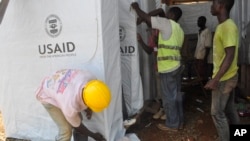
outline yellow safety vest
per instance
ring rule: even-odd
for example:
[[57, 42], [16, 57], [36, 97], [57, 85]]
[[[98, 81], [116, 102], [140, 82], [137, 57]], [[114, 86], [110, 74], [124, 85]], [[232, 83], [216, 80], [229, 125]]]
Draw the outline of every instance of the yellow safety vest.
[[158, 63], [158, 72], [163, 73], [170, 72], [175, 70], [180, 66], [181, 56], [180, 51], [183, 44], [184, 38], [184, 33], [182, 29], [179, 24], [172, 20], [170, 20], [171, 25], [172, 29], [172, 33], [169, 39], [168, 40], [164, 40], [162, 37], [161, 33], [159, 33], [158, 44], [157, 65]]

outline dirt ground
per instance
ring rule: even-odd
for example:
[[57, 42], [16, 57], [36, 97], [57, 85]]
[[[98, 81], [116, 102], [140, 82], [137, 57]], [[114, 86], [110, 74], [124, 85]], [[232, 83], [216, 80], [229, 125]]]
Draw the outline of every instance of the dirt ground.
[[[182, 90], [185, 92], [184, 107], [185, 122], [184, 129], [177, 132], [161, 131], [155, 126], [159, 123], [164, 123], [164, 120], [156, 120], [152, 118], [153, 114], [152, 112], [143, 112], [138, 121], [135, 125], [131, 126], [127, 131], [129, 133], [136, 133], [139, 138], [143, 141], [214, 141], [217, 137], [217, 133], [210, 114], [211, 96], [210, 92], [206, 90], [206, 96], [199, 85], [196, 85], [191, 87], [185, 88]], [[240, 117], [242, 124], [250, 124], [250, 117]], [[238, 100], [236, 107], [237, 106], [243, 103]], [[246, 100], [242, 102], [246, 105]], [[201, 111], [196, 109], [200, 107]], [[202, 102], [197, 102], [197, 99]]]
[[[185, 92], [184, 108], [185, 118], [185, 122], [184, 129], [177, 132], [161, 131], [155, 126], [159, 123], [164, 123], [164, 121], [159, 119], [159, 120], [152, 119], [153, 113], [146, 110], [140, 115], [136, 123], [127, 129], [127, 133], [135, 133], [141, 141], [214, 141], [217, 136], [215, 128], [210, 115], [210, 110], [211, 96], [209, 92], [205, 95], [202, 91], [199, 86], [192, 86], [182, 90]], [[3, 126], [1, 112], [0, 114], [0, 141], [5, 141], [4, 130]], [[241, 117], [242, 123], [246, 124], [250, 124], [250, 117]], [[203, 102], [196, 102], [197, 99]], [[197, 110], [198, 107], [202, 111]], [[156, 102], [151, 102], [152, 105]]]
[[[200, 88], [196, 86], [182, 90], [185, 92], [184, 101], [184, 112], [185, 120], [184, 129], [177, 132], [161, 131], [155, 126], [159, 123], [164, 123], [162, 119], [156, 120], [152, 118], [153, 114], [152, 112], [143, 112], [139, 121], [128, 129], [128, 132], [136, 133], [139, 138], [143, 141], [214, 141], [216, 137], [216, 130], [212, 122], [210, 114], [210, 96], [209, 92], [206, 92], [206, 95], [202, 92]], [[197, 108], [202, 109], [197, 111]], [[201, 101], [197, 102], [196, 100]]]
[[1, 110], [0, 112], [0, 141], [4, 141], [5, 139], [4, 132], [4, 128], [3, 124]]

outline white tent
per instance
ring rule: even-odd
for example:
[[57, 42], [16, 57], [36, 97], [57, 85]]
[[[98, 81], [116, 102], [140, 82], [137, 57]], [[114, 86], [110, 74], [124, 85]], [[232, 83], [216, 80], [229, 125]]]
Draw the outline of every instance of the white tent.
[[102, 133], [108, 141], [112, 141], [117, 140], [124, 136], [125, 130], [122, 123], [123, 123], [121, 107], [121, 86], [120, 53], [118, 9], [118, 0], [107, 0], [103, 1], [97, 0], [44, 0], [40, 1], [32, 0], [27, 0], [23, 1], [17, 0], [11, 0], [8, 4], [5, 14], [0, 27], [0, 62], [1, 66], [0, 87], [0, 106], [4, 121], [6, 136], [22, 139], [27, 139], [37, 141], [52, 141], [57, 132], [56, 126], [40, 103], [35, 99], [35, 91], [44, 76], [56, 70], [65, 68], [82, 69], [86, 69], [92, 71], [100, 79], [106, 82], [109, 86], [112, 92], [112, 101], [108, 109], [101, 113], [94, 114], [91, 120], [84, 120], [89, 129], [93, 131]]
[[[34, 93], [42, 78], [46, 75], [58, 69], [67, 68], [88, 69], [95, 73], [99, 79], [104, 80], [110, 87], [113, 95], [111, 104], [108, 109], [101, 113], [94, 115], [91, 121], [84, 122], [91, 130], [101, 132], [108, 141], [114, 141], [119, 140], [126, 134], [122, 124], [123, 120], [122, 113], [122, 72], [121, 59], [130, 55], [120, 56], [121, 49], [133, 47], [137, 48], [137, 44], [135, 40], [136, 30], [135, 22], [136, 16], [128, 7], [132, 0], [73, 0], [69, 1], [65, 0], [42, 0], [38, 2], [35, 0], [11, 0], [8, 4], [5, 14], [0, 26], [0, 62], [1, 66], [0, 87], [0, 109], [3, 114], [6, 136], [37, 141], [48, 141], [53, 140], [56, 133], [56, 127], [42, 106], [35, 98]], [[151, 91], [151, 75], [149, 71], [150, 63], [148, 56], [137, 50], [133, 50], [132, 54], [134, 58], [125, 58], [129, 60], [135, 60], [130, 65], [131, 72], [139, 74], [130, 76], [127, 83], [131, 86], [137, 86], [129, 88], [134, 94], [127, 92], [128, 96], [134, 96], [139, 99], [128, 99], [127, 108], [131, 115], [138, 112], [143, 104], [142, 99], [150, 99], [154, 91]], [[184, 14], [180, 20], [180, 22], [186, 34], [192, 34], [197, 33], [196, 21], [198, 16], [203, 15], [209, 17], [208, 25], [213, 31], [217, 23], [216, 17], [213, 17], [209, 14], [211, 2], [188, 5], [179, 5], [182, 9]], [[250, 19], [249, 12], [249, 8], [250, 4], [249, 0], [236, 1], [231, 14], [242, 31], [241, 36], [246, 35], [245, 28]], [[138, 0], [142, 9], [148, 12], [155, 8], [152, 4], [152, 1], [144, 0]], [[126, 34], [130, 39], [125, 42], [120, 44], [119, 35], [124, 38], [124, 32], [119, 32], [119, 26], [123, 28], [128, 27]], [[142, 25], [137, 31], [141, 32], [145, 40], [147, 36], [146, 26]], [[142, 83], [138, 69], [140, 63], [142, 78]], [[119, 17], [122, 10], [127, 17]], [[56, 22], [57, 27], [51, 26], [51, 23]], [[159, 0], [156, 0], [156, 6], [159, 5]], [[136, 83], [130, 80], [136, 78]], [[142, 96], [142, 85], [143, 87], [143, 98]], [[142, 57], [139, 62], [138, 57]]]
[[143, 95], [141, 78], [140, 71], [139, 66], [140, 68], [139, 57], [139, 50], [137, 42], [136, 33], [136, 13], [131, 9], [130, 8], [130, 4], [133, 2], [130, 0], [119, 0], [119, 29], [120, 41], [121, 59], [121, 63], [122, 85], [122, 92], [124, 100], [125, 106], [124, 111], [126, 116], [123, 118], [132, 117], [135, 115], [140, 112], [140, 110], [143, 106]]

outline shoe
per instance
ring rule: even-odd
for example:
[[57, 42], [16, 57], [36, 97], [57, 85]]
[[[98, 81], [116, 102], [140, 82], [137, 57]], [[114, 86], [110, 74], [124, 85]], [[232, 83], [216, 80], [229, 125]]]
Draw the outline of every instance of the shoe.
[[164, 114], [163, 109], [164, 108], [160, 108], [160, 109], [157, 113], [153, 115], [153, 119], [158, 119]]
[[198, 79], [196, 78], [198, 77], [195, 76], [191, 77], [191, 80]]
[[187, 77], [182, 77], [182, 80], [186, 81], [184, 80], [189, 80], [189, 78]]
[[161, 129], [159, 130], [168, 131], [177, 132], [178, 130], [179, 129], [171, 128], [170, 128], [166, 126], [163, 124], [157, 124], [157, 128]]
[[164, 112], [163, 115], [159, 118], [162, 120], [166, 120], [166, 114]]
[[130, 118], [132, 119], [128, 119], [124, 120], [123, 125], [126, 126], [130, 126], [136, 123], [136, 119], [134, 118]]

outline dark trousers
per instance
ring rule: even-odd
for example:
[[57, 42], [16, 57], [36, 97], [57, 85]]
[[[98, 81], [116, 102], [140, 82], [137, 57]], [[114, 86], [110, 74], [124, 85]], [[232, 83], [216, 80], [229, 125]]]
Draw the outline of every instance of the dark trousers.
[[205, 61], [200, 59], [196, 59], [195, 62], [195, 67], [198, 78], [199, 77], [203, 79], [207, 78], [205, 76], [206, 71], [205, 73], [206, 67]]
[[75, 131], [74, 129], [73, 131], [73, 135], [74, 141], [88, 141], [88, 136], [86, 135], [80, 134], [80, 133]]

